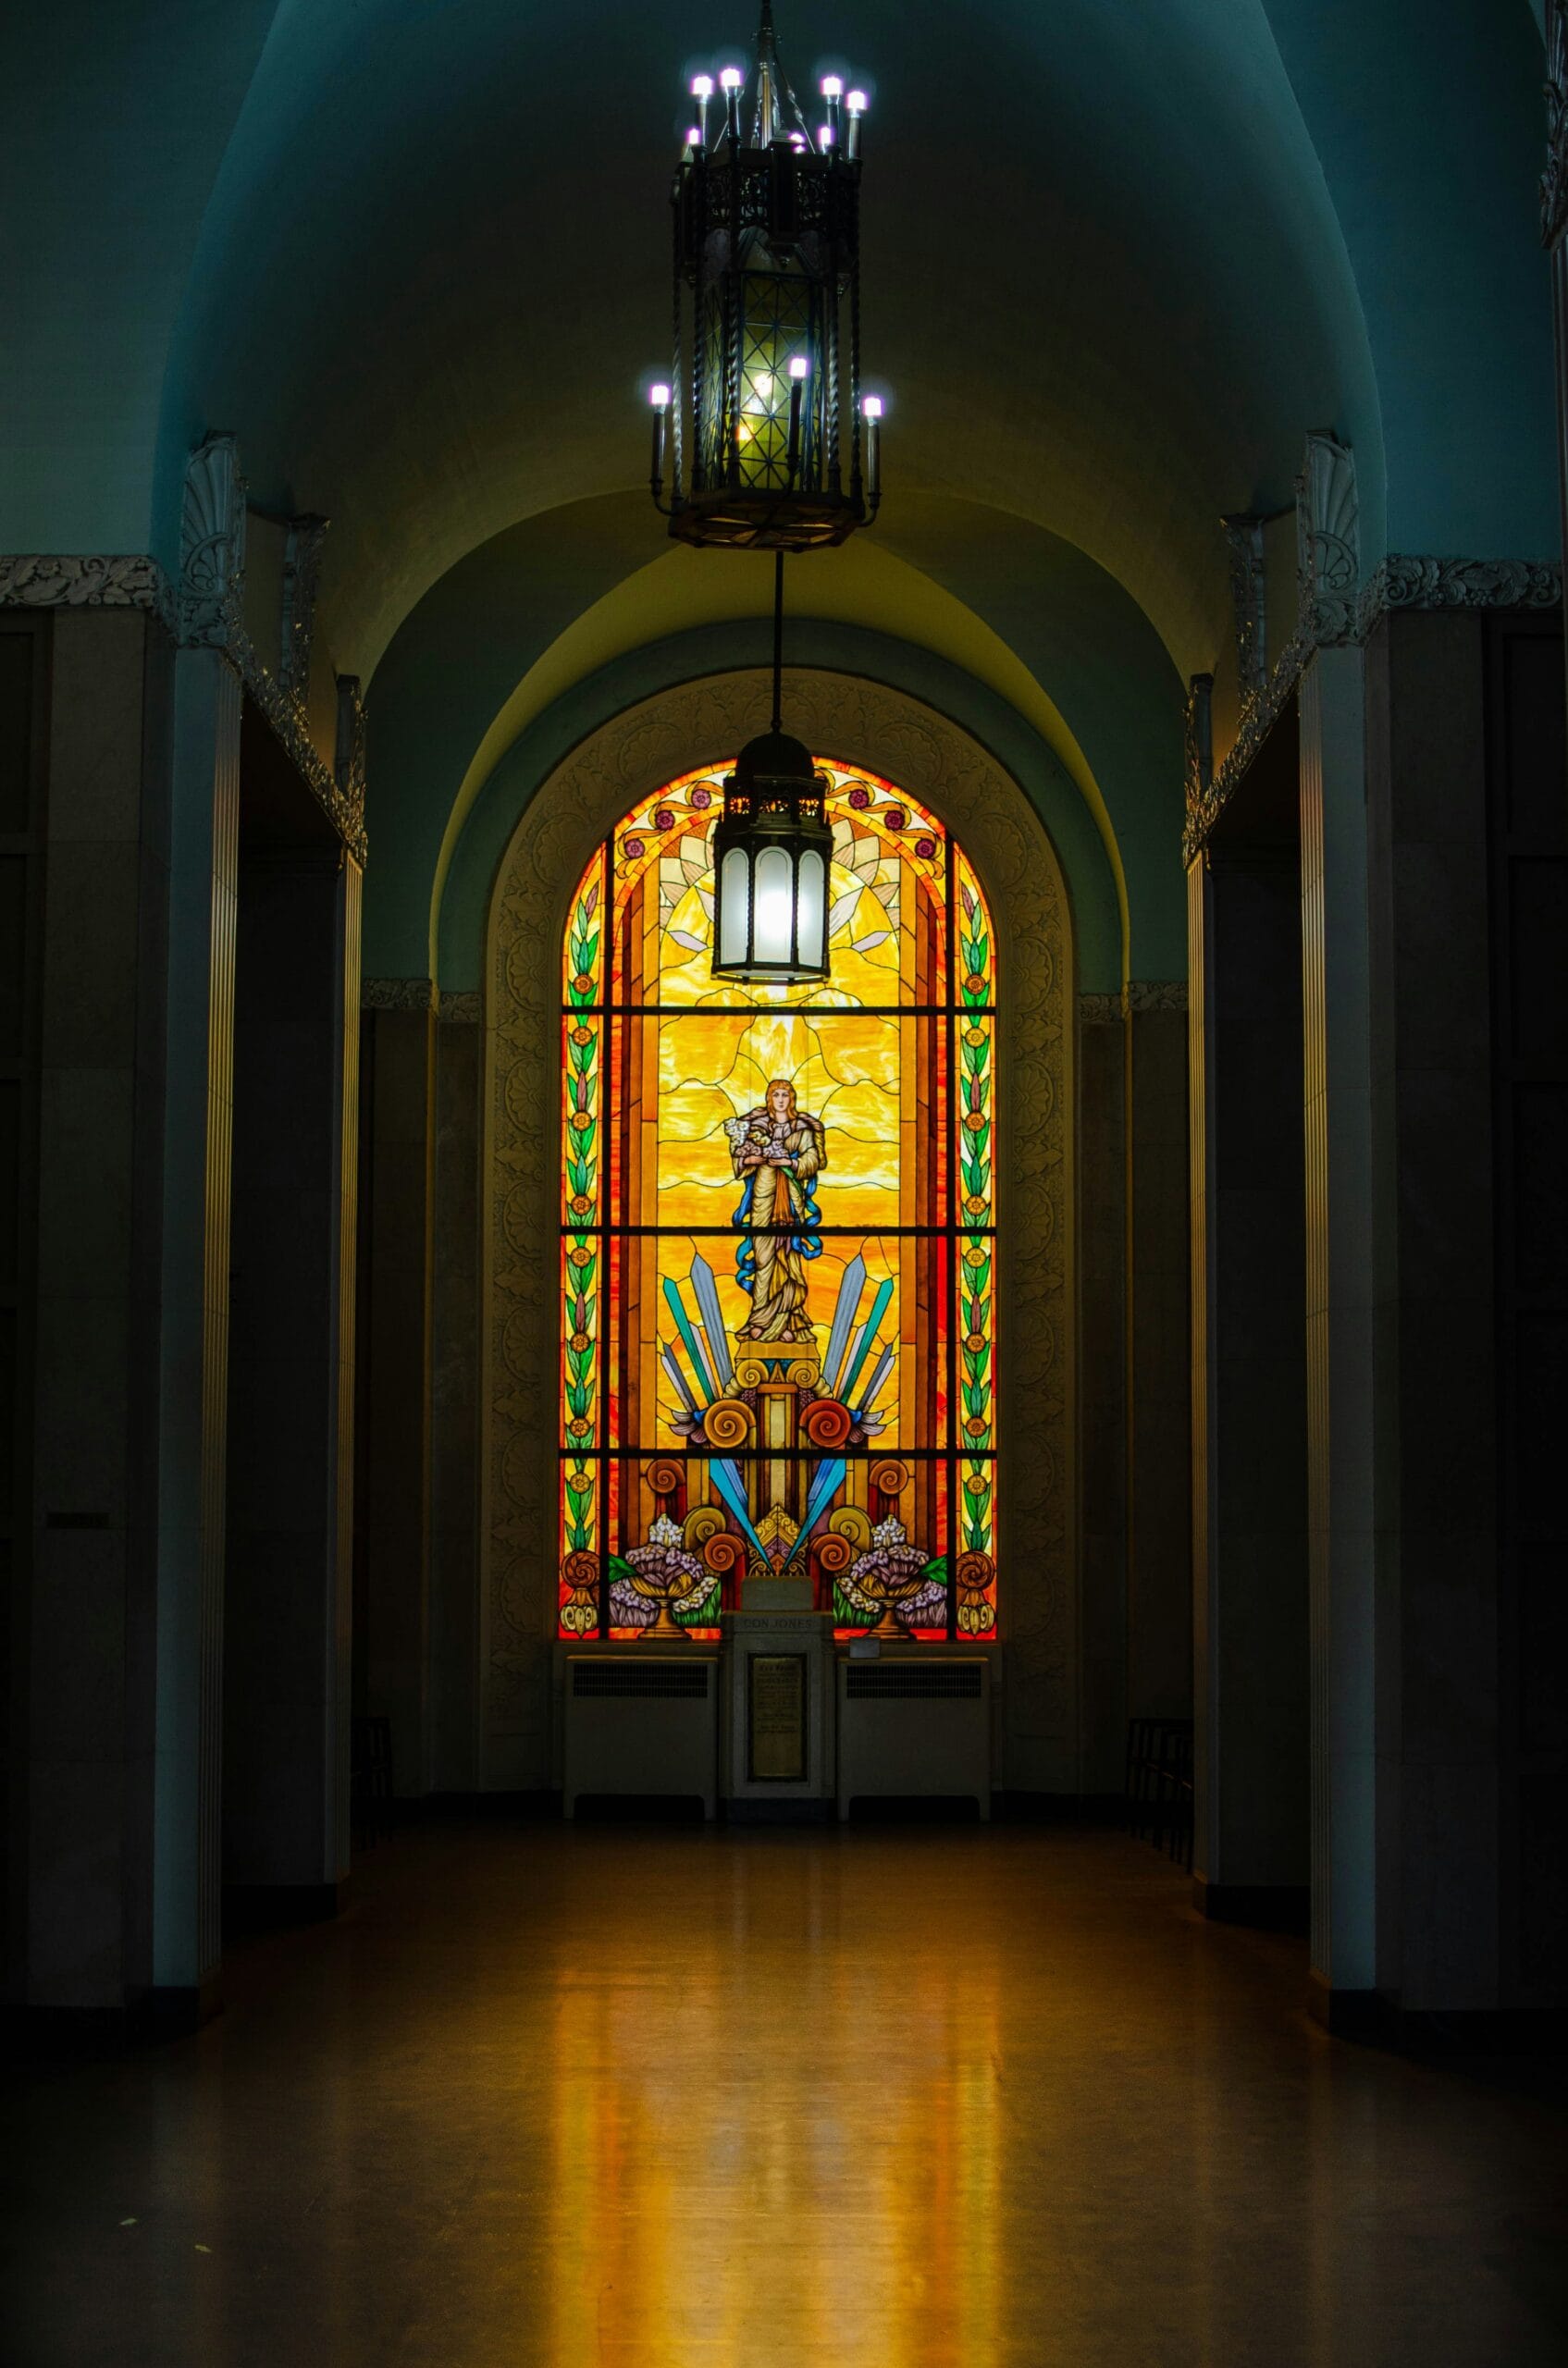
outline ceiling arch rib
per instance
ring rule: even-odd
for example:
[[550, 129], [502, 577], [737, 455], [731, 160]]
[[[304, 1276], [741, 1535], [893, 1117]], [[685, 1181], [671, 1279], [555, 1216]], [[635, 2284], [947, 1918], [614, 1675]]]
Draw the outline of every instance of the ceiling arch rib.
[[[644, 503], [625, 497], [574, 508], [497, 537], [441, 581], [405, 624], [373, 684], [376, 863], [367, 914], [367, 960], [390, 975], [421, 968], [444, 876], [470, 809], [508, 747], [579, 684], [653, 643], [748, 619], [759, 641], [772, 601], [768, 561], [650, 549]], [[788, 658], [808, 617], [823, 636], [864, 628], [909, 651], [939, 658], [1007, 707], [1056, 757], [1101, 841], [1122, 912], [1121, 938], [1165, 945], [1181, 931], [1170, 857], [1180, 819], [1180, 684], [1158, 639], [1119, 586], [1061, 540], [947, 498], [909, 497], [893, 531], [788, 568]]]

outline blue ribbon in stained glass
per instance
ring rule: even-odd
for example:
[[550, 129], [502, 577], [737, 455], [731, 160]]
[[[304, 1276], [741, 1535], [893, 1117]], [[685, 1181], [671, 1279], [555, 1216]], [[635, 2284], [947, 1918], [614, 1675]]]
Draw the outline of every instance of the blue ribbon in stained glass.
[[[816, 1235], [821, 1220], [816, 1202], [815, 1178], [803, 1179], [785, 1169], [789, 1185], [793, 1187], [791, 1205], [796, 1193], [805, 1206], [796, 1214], [796, 1227], [786, 1236], [772, 1237], [786, 1240], [788, 1247], [805, 1261], [816, 1260], [821, 1253], [822, 1244]], [[755, 1244], [749, 1234], [737, 1252], [736, 1271], [738, 1281], [748, 1296], [755, 1295]], [[747, 1177], [742, 1195], [732, 1220], [737, 1228], [749, 1228], [757, 1176], [755, 1171]]]

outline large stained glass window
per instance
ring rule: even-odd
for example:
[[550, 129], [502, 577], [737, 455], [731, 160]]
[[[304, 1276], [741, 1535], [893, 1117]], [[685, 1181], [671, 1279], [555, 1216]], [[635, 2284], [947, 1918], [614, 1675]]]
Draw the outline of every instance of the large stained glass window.
[[722, 767], [673, 782], [619, 825], [587, 867], [572, 898], [563, 949], [560, 1626], [567, 1638], [633, 1638], [652, 1629], [710, 1635], [750, 1582], [793, 1578], [847, 1635], [874, 1629], [930, 1642], [995, 1634], [995, 993], [994, 940], [984, 898], [960, 847], [911, 798], [875, 776], [819, 758], [832, 783], [831, 984], [747, 986], [712, 980], [710, 833], [722, 805]]

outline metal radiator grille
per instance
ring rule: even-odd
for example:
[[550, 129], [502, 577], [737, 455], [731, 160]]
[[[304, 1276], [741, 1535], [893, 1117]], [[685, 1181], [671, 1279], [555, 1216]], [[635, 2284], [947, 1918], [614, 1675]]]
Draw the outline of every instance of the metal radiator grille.
[[573, 1667], [573, 1691], [574, 1698], [670, 1699], [707, 1699], [710, 1671], [705, 1664], [687, 1668], [645, 1668], [588, 1664]]
[[929, 1669], [902, 1664], [865, 1667], [849, 1666], [846, 1671], [846, 1695], [847, 1699], [979, 1699], [982, 1692], [983, 1673], [980, 1663], [964, 1666]]

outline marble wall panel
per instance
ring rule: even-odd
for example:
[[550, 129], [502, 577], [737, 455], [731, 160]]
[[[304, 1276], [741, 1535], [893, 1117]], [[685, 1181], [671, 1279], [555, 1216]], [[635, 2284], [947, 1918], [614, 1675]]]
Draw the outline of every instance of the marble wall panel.
[[343, 1007], [339, 974], [340, 878], [334, 859], [273, 845], [241, 864], [238, 914], [235, 1042], [235, 1118], [225, 1591], [224, 1885], [330, 1889], [348, 1871], [338, 1844], [339, 1794], [348, 1776], [336, 1700], [338, 1505], [337, 1337]]
[[1167, 998], [1168, 1008], [1142, 1008], [1135, 994], [1129, 1025], [1130, 1240], [1130, 1313], [1129, 1500], [1129, 1714], [1190, 1716], [1192, 1703], [1192, 1652], [1190, 1411], [1191, 1305], [1187, 1017], [1184, 996]]
[[1227, 845], [1210, 850], [1201, 899], [1204, 1256], [1204, 1320], [1199, 1335], [1205, 1407], [1193, 1477], [1205, 1500], [1197, 1528], [1200, 1656], [1195, 1672], [1202, 1782], [1194, 1868], [1212, 1897], [1305, 1887], [1311, 1854], [1307, 1562], [1305, 1273], [1299, 863], [1294, 846], [1241, 842], [1234, 820]]
[[16, 1565], [28, 1716], [16, 1750], [24, 1892], [13, 1993], [36, 2005], [117, 2010], [151, 1980], [152, 1888], [151, 1777], [155, 1705], [147, 1523], [153, 1488], [147, 1322], [155, 1306], [157, 1194], [146, 1191], [145, 1149], [161, 1092], [162, 1064], [150, 1056], [150, 1012], [160, 980], [168, 775], [154, 724], [169, 656], [156, 627], [140, 613], [71, 612], [39, 622], [49, 647], [31, 727], [38, 763], [32, 826], [47, 856], [28, 943], [26, 1006], [36, 1022], [35, 1096], [19, 1141], [30, 1167], [16, 1205], [31, 1234], [17, 1272], [31, 1285], [19, 1378], [28, 1453], [15, 1509], [27, 1548]]
[[1379, 1462], [1377, 1988], [1409, 2010], [1462, 2010], [1498, 2004], [1497, 1689], [1499, 1666], [1488, 857], [1481, 617], [1401, 612], [1382, 622], [1367, 643], [1368, 782], [1375, 1120], [1378, 1184], [1377, 1372], [1392, 1437]]

